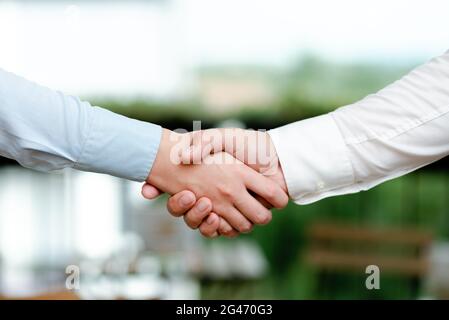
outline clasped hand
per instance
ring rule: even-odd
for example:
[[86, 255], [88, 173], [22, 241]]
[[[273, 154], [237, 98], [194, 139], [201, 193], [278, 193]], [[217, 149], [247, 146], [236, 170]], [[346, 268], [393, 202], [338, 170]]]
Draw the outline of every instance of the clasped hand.
[[233, 237], [240, 233], [250, 232], [254, 225], [264, 225], [271, 221], [270, 207], [283, 208], [288, 202], [287, 188], [275, 149], [268, 134], [264, 132], [238, 129], [213, 129], [180, 134], [164, 129], [159, 150], [152, 169], [142, 189], [142, 195], [148, 199], [153, 199], [165, 192], [172, 195], [167, 204], [169, 212], [176, 217], [183, 216], [186, 223], [192, 229], [199, 229], [204, 236], [212, 238], [221, 235]]

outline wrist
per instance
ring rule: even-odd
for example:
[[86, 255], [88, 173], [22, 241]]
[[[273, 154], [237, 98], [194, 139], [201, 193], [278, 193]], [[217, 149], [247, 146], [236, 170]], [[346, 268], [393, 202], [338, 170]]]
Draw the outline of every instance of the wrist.
[[[146, 180], [146, 182], [164, 191], [169, 192], [174, 189], [175, 177], [176, 173], [175, 172], [179, 164], [179, 152], [178, 152], [186, 142], [187, 135], [179, 134], [173, 131], [166, 129], [162, 130], [160, 145], [151, 171]], [[170, 181], [171, 184], [167, 183]]]

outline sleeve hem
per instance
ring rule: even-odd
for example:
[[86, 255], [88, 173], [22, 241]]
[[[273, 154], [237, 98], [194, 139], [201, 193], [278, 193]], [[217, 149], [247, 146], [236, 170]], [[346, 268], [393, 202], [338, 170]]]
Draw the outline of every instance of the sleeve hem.
[[[354, 175], [352, 165], [347, 155], [346, 146], [342, 136], [332, 116], [328, 114], [321, 116], [304, 120], [269, 131], [277, 152], [284, 174], [289, 194], [292, 199], [299, 204], [311, 203], [330, 195], [328, 191], [354, 184]], [[294, 138], [294, 144], [291, 143]]]
[[161, 135], [161, 128], [160, 126], [128, 118], [94, 106], [92, 111], [96, 120], [93, 124], [80, 157], [74, 167], [79, 170], [101, 173], [107, 174], [130, 180], [142, 182], [146, 180], [153, 164], [158, 151]]

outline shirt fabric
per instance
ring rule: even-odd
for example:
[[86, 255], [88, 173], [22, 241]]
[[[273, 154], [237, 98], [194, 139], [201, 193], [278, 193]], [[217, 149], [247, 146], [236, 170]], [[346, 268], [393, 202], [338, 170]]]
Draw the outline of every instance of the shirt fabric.
[[0, 155], [17, 161], [25, 167], [46, 171], [72, 167], [79, 170], [102, 173], [136, 181], [146, 180], [156, 156], [161, 136], [160, 126], [128, 118], [98, 107], [92, 107], [89, 103], [33, 83], [13, 74], [0, 69]]
[[383, 182], [403, 175], [444, 157], [449, 154], [449, 51], [444, 54], [415, 69], [401, 79], [376, 93], [368, 96], [358, 102], [338, 109], [328, 114], [297, 122], [269, 131], [271, 137], [277, 151], [286, 181], [290, 197], [298, 204], [308, 204], [327, 197], [357, 192], [368, 189]]

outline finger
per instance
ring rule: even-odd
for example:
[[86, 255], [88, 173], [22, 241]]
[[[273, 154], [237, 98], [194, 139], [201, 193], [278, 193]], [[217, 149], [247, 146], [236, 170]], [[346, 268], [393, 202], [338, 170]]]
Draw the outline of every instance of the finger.
[[214, 238], [218, 236], [218, 229], [220, 225], [220, 219], [217, 214], [213, 213], [210, 213], [206, 220], [202, 222], [199, 228], [201, 234], [205, 237], [210, 238]]
[[201, 142], [202, 132], [201, 130], [199, 131], [195, 131], [191, 133], [191, 139], [190, 143], [188, 147], [182, 150], [181, 155], [181, 162], [184, 164], [200, 164], [201, 162], [201, 151], [198, 152], [198, 150], [201, 150]]
[[219, 152], [224, 150], [225, 145], [224, 136], [224, 131], [221, 129], [210, 129], [206, 130], [193, 132], [191, 137], [191, 144], [190, 148], [184, 150], [181, 155], [182, 163], [187, 164], [192, 164], [190, 163], [199, 164], [205, 158], [210, 154]]
[[147, 183], [144, 183], [142, 186], [141, 193], [144, 198], [151, 200], [156, 198], [162, 194], [162, 193], [160, 190], [153, 186]]
[[213, 153], [216, 148], [211, 142], [203, 140], [202, 139], [200, 134], [195, 134], [192, 138], [192, 145], [185, 149], [181, 153], [181, 162], [184, 164], [200, 164], [202, 160], [209, 155]]
[[234, 204], [239, 211], [254, 224], [264, 225], [270, 222], [272, 217], [271, 212], [266, 208], [252, 196], [247, 192], [243, 192], [234, 200]]
[[167, 203], [167, 208], [168, 210], [173, 216], [178, 217], [184, 215], [187, 211], [193, 207], [196, 201], [196, 198], [194, 193], [188, 190], [184, 190], [170, 197]]
[[244, 167], [242, 172], [244, 176], [244, 179], [246, 187], [253, 192], [263, 198], [276, 208], [282, 208], [286, 206], [288, 202], [288, 196], [282, 189], [279, 185], [268, 178], [260, 174], [254, 170], [248, 167]]
[[252, 229], [253, 226], [251, 222], [240, 212], [234, 207], [233, 206], [229, 206], [225, 208], [217, 208], [215, 211], [218, 215], [225, 219], [231, 226], [239, 232], [244, 233], [249, 233]]
[[192, 146], [188, 146], [188, 147], [182, 150], [180, 155], [181, 163], [185, 165], [190, 164], [198, 164], [194, 162], [195, 155], [194, 157], [194, 150], [192, 150], [196, 147]]
[[263, 198], [257, 195], [253, 194], [253, 197], [259, 202], [266, 208], [268, 209], [272, 209], [273, 207], [272, 205]]
[[197, 202], [192, 209], [191, 209], [184, 215], [184, 219], [186, 223], [190, 228], [195, 229], [199, 227], [199, 226], [202, 222], [209, 214], [212, 210], [212, 205], [211, 201], [207, 198], [205, 197], [201, 197]]
[[218, 231], [219, 234], [224, 236], [230, 238], [236, 237], [239, 233], [234, 229], [232, 227], [226, 220], [220, 217], [220, 222], [219, 226]]
[[181, 163], [184, 164], [200, 164], [204, 158], [211, 154], [213, 150], [213, 148], [212, 144], [208, 143], [207, 144], [201, 145], [193, 145], [185, 149], [181, 152]]

